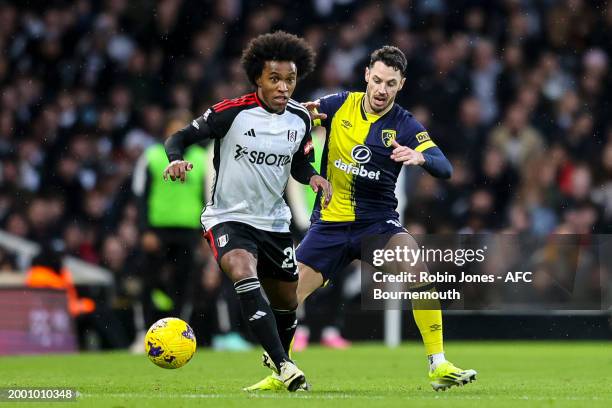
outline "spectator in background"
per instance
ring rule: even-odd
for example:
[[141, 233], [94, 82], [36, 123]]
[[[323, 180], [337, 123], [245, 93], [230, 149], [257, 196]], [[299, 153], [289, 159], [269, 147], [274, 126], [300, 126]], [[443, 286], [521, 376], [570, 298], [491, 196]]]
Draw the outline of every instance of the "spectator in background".
[[451, 157], [459, 157], [466, 162], [470, 164], [472, 169], [477, 169], [479, 166], [483, 146], [486, 142], [486, 128], [483, 121], [480, 101], [475, 97], [471, 96], [463, 99], [460, 104], [458, 115], [458, 120], [454, 124], [450, 126], [448, 132], [442, 132], [439, 136], [439, 143]]
[[477, 174], [476, 181], [477, 189], [490, 192], [492, 194], [489, 198], [492, 200], [490, 213], [481, 213], [492, 223], [487, 223], [489, 228], [498, 228], [506, 211], [506, 206], [511, 202], [516, 191], [519, 177], [518, 173], [501, 150], [494, 147], [489, 147], [484, 151], [481, 166]]
[[418, 81], [410, 81], [417, 83], [418, 87], [412, 98], [398, 101], [401, 105], [406, 100], [408, 106], [414, 106], [414, 103], [422, 103], [431, 111], [435, 122], [441, 125], [443, 124], [450, 125], [454, 119], [461, 100], [468, 95], [471, 89], [469, 79], [463, 70], [458, 69], [454, 51], [451, 45], [447, 43], [443, 43], [433, 48], [431, 55], [432, 59], [432, 66], [428, 69], [423, 77]]
[[12, 253], [1, 248], [0, 249], [0, 273], [13, 273], [17, 271], [17, 265], [15, 257]]
[[597, 204], [603, 208], [604, 216], [602, 224], [606, 226], [604, 231], [601, 233], [608, 233], [612, 232], [612, 127], [608, 132], [608, 140], [601, 153], [601, 164], [598, 176], [598, 186], [593, 193], [593, 199]]
[[482, 123], [491, 124], [498, 115], [498, 105], [496, 95], [496, 86], [497, 78], [501, 70], [501, 66], [497, 60], [493, 43], [488, 40], [480, 39], [474, 48], [472, 78], [472, 88], [476, 97], [480, 104], [480, 112]]
[[557, 204], [561, 198], [561, 194], [558, 187], [556, 177], [557, 177], [558, 165], [553, 161], [544, 159], [544, 156], [536, 157], [529, 161], [525, 170], [525, 174], [530, 174], [534, 176], [528, 178], [522, 185], [518, 195], [518, 201], [517, 205], [527, 211], [530, 218], [531, 232], [539, 236], [550, 234], [554, 229], [558, 221]]
[[7, 218], [4, 224], [5, 231], [10, 234], [26, 239], [32, 239], [32, 236], [30, 234], [30, 228], [31, 228], [26, 216], [21, 212], [12, 212]]
[[562, 95], [557, 102], [554, 114], [553, 132], [557, 135], [558, 134], [567, 131], [572, 125], [574, 118], [580, 107], [580, 100], [576, 92], [572, 90], [568, 90]]
[[572, 124], [564, 135], [563, 142], [565, 148], [569, 153], [574, 161], [587, 161], [596, 156], [601, 147], [596, 139], [594, 132], [595, 123], [592, 114], [586, 111], [581, 111], [574, 116]]
[[524, 58], [523, 51], [520, 45], [516, 43], [509, 43], [503, 48], [502, 64], [501, 71], [497, 79], [496, 88], [496, 94], [500, 104], [499, 109], [504, 112], [510, 102], [515, 99], [516, 93], [523, 81], [524, 73]]
[[520, 172], [524, 167], [530, 157], [536, 156], [542, 152], [544, 148], [544, 143], [542, 137], [538, 131], [529, 124], [528, 117], [528, 112], [524, 106], [516, 104], [512, 104], [509, 108], [502, 123], [492, 130], [490, 137], [490, 145], [498, 149], [515, 170]]

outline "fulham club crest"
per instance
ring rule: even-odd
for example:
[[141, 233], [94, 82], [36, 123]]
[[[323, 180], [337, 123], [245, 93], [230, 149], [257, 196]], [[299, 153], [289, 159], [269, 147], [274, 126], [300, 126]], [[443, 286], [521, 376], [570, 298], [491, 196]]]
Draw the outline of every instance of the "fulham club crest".
[[226, 246], [229, 240], [228, 234], [225, 234], [217, 238], [218, 247], [222, 248], [222, 247]]
[[297, 130], [288, 130], [287, 137], [289, 142], [296, 142], [297, 140]]

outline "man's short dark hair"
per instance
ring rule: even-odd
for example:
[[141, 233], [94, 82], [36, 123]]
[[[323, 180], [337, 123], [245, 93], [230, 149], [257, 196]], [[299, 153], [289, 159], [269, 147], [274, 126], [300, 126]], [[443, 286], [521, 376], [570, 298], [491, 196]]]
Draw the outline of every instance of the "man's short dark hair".
[[315, 64], [315, 53], [305, 40], [295, 35], [280, 31], [275, 31], [277, 32], [260, 35], [249, 42], [242, 55], [241, 62], [250, 82], [256, 85], [256, 79], [261, 75], [266, 61], [290, 61], [295, 63], [299, 80], [313, 71]]
[[369, 67], [372, 68], [375, 62], [379, 61], [383, 62], [386, 66], [392, 67], [400, 72], [401, 76], [404, 77], [407, 66], [407, 60], [405, 54], [398, 48], [394, 46], [387, 45], [374, 51], [371, 55]]

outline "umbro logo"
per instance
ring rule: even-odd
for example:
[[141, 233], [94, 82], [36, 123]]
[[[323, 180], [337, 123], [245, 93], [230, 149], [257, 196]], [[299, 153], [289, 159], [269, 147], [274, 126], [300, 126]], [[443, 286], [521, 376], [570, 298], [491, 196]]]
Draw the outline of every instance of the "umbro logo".
[[347, 120], [344, 120], [344, 118], [341, 122], [342, 126], [347, 129], [351, 128], [352, 127], [352, 123]]
[[243, 135], [252, 137], [256, 137], [256, 134], [254, 129], [252, 129], [248, 130], [249, 131], [243, 133]]
[[257, 320], [267, 315], [266, 314], [266, 313], [262, 311], [256, 311], [249, 319], [249, 321], [252, 321]]

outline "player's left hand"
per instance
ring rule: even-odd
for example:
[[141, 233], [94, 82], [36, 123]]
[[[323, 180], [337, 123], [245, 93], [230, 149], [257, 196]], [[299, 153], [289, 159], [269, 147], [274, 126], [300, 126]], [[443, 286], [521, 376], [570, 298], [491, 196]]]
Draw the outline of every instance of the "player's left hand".
[[315, 175], [311, 177], [309, 184], [315, 193], [322, 189], [323, 198], [322, 207], [326, 208], [331, 200], [332, 194], [332, 187], [328, 180], [319, 175]]
[[422, 153], [414, 150], [408, 147], [400, 145], [397, 141], [393, 140], [392, 145], [394, 148], [391, 155], [391, 159], [397, 162], [402, 162], [402, 164], [407, 166], [411, 165], [415, 165], [419, 166], [425, 163], [425, 159]]

